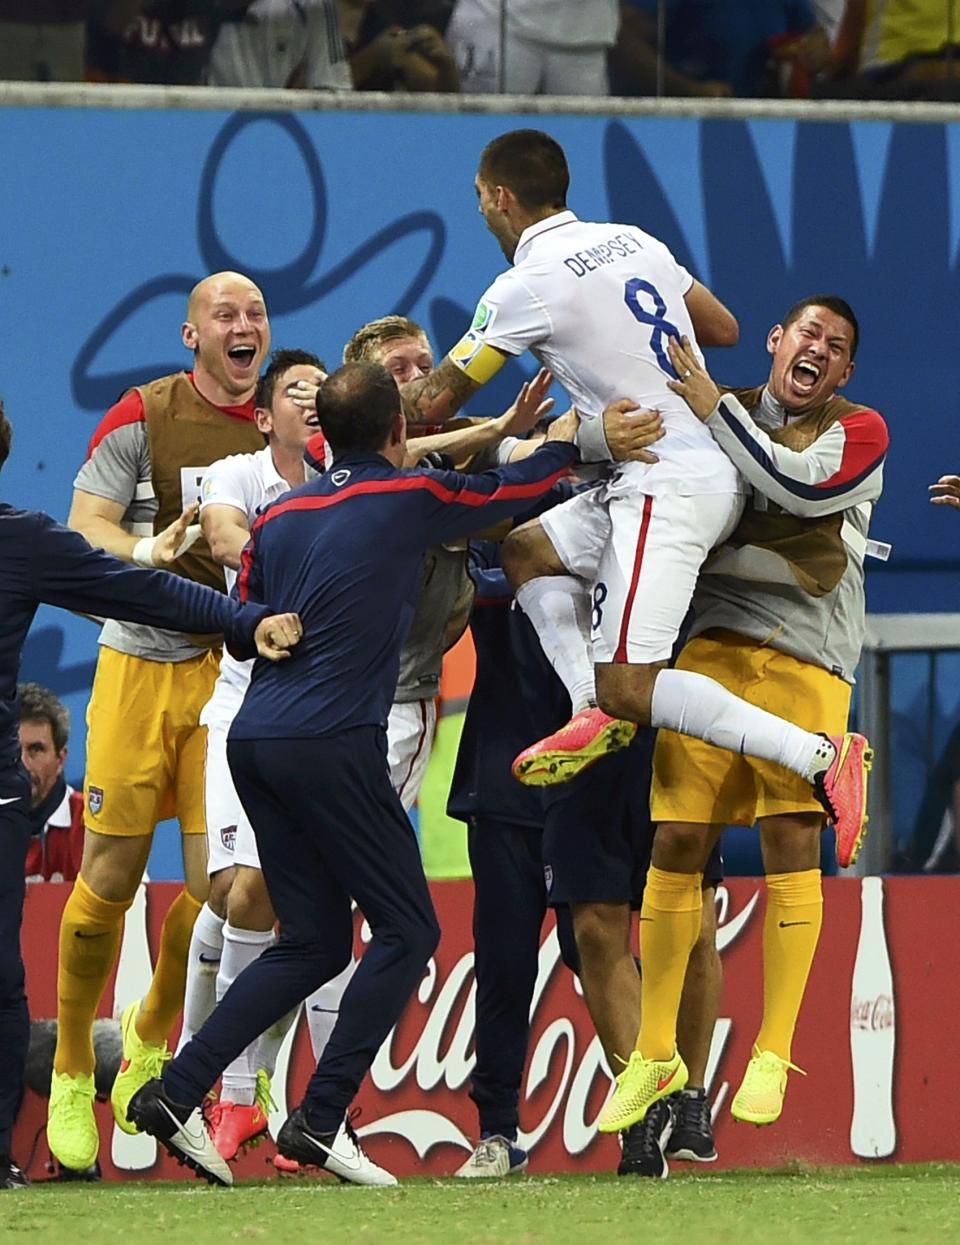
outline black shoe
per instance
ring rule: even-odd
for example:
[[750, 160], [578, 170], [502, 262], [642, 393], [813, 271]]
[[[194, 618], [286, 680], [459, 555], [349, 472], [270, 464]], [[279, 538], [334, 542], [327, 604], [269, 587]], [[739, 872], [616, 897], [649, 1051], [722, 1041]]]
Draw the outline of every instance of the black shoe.
[[134, 1095], [128, 1106], [127, 1117], [139, 1130], [152, 1136], [181, 1164], [185, 1164], [210, 1182], [228, 1186], [233, 1185], [233, 1176], [226, 1162], [216, 1150], [200, 1108], [177, 1103], [168, 1096], [160, 1078], [153, 1078]]
[[102, 1173], [98, 1160], [90, 1167], [82, 1170], [72, 1169], [59, 1163], [58, 1174], [51, 1179], [56, 1182], [94, 1182], [102, 1180]]
[[622, 1155], [617, 1170], [618, 1176], [632, 1175], [663, 1179], [668, 1176], [668, 1166], [665, 1155], [665, 1148], [670, 1137], [673, 1124], [673, 1116], [670, 1101], [662, 1099], [654, 1103], [640, 1122], [622, 1132]]
[[703, 1088], [685, 1091], [671, 1096], [674, 1114], [673, 1130], [666, 1147], [666, 1153], [670, 1158], [704, 1163], [712, 1162], [718, 1159], [713, 1136], [710, 1104]]
[[14, 1160], [9, 1154], [0, 1154], [0, 1189], [15, 1189], [28, 1187], [31, 1183]]
[[324, 1168], [343, 1182], [382, 1187], [395, 1186], [398, 1182], [394, 1176], [374, 1163], [365, 1153], [355, 1132], [346, 1118], [337, 1131], [323, 1134], [314, 1131], [308, 1125], [302, 1108], [296, 1108], [288, 1117], [277, 1135], [276, 1144], [280, 1155], [304, 1165]]

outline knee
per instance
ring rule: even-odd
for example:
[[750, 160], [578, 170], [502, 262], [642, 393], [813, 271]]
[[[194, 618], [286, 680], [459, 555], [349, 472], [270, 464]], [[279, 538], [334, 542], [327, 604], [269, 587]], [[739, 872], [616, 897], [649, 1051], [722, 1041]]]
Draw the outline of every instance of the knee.
[[151, 839], [110, 837], [87, 831], [80, 873], [89, 889], [100, 899], [115, 903], [130, 903], [135, 896], [143, 875]]
[[549, 545], [538, 521], [532, 521], [517, 528], [507, 536], [501, 547], [501, 565], [511, 585], [515, 590], [529, 580], [543, 574], [555, 574], [556, 570], [545, 560], [543, 545]]
[[598, 706], [609, 716], [636, 722], [641, 725], [649, 724], [653, 685], [659, 666], [605, 663], [596, 666], [596, 685]]
[[219, 871], [211, 877], [206, 902], [209, 907], [218, 917], [223, 918], [227, 915], [228, 900], [233, 878], [234, 871], [231, 867]]
[[581, 904], [574, 909], [574, 928], [577, 951], [582, 959], [587, 962], [602, 958], [608, 958], [612, 953], [624, 946], [624, 912], [620, 905], [605, 905]]
[[276, 919], [262, 873], [253, 869], [238, 869], [227, 899], [227, 914], [229, 922], [234, 928], [264, 931], [272, 929]]
[[669, 872], [702, 872], [709, 850], [709, 839], [707, 826], [662, 823], [658, 826], [655, 833], [652, 860], [654, 867]]
[[412, 926], [407, 936], [407, 942], [412, 954], [416, 955], [425, 964], [435, 952], [440, 940], [440, 929], [435, 916], [431, 913], [425, 915]]

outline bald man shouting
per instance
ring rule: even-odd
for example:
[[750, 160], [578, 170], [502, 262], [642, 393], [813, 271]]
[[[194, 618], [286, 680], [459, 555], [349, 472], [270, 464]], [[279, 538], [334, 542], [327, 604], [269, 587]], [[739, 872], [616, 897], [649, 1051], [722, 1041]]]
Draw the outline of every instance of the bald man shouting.
[[[126, 1118], [127, 1101], [168, 1059], [167, 1038], [183, 1003], [187, 952], [192, 928], [207, 891], [203, 778], [205, 731], [197, 721], [216, 680], [222, 636], [190, 635], [142, 625], [108, 621], [103, 628], [90, 706], [84, 798], [85, 841], [80, 875], [64, 910], [59, 939], [58, 1028], [47, 1132], [50, 1148], [65, 1168], [84, 1171], [95, 1163], [100, 1141], [94, 1110], [93, 1019], [119, 950], [124, 918], [142, 878], [157, 822], [176, 815], [181, 825], [186, 886], [167, 913], [150, 990], [122, 1014], [123, 1062], [112, 1092], [113, 1116], [126, 1132], [136, 1131]], [[189, 297], [180, 339], [193, 356], [193, 367], [132, 388], [107, 412], [97, 428], [76, 481], [68, 524], [95, 545], [131, 563], [165, 568], [224, 591], [224, 576], [192, 521], [204, 468], [224, 456], [261, 450], [265, 441], [254, 420], [253, 395], [271, 337], [261, 290], [241, 274], [223, 271], [198, 282]]]

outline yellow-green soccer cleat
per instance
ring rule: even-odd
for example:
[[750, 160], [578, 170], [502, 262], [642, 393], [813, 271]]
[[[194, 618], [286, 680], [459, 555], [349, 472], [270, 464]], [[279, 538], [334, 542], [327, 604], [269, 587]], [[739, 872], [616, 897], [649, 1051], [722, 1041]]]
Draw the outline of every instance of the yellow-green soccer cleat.
[[124, 1010], [121, 1019], [122, 1058], [120, 1068], [111, 1091], [111, 1104], [116, 1123], [125, 1133], [134, 1134], [140, 1130], [127, 1117], [127, 1109], [131, 1099], [150, 1080], [161, 1077], [164, 1065], [172, 1056], [166, 1044], [155, 1044], [144, 1042], [136, 1032], [136, 1020], [141, 1004], [137, 999]]
[[47, 1127], [47, 1140], [51, 1151], [64, 1167], [76, 1171], [84, 1171], [93, 1166], [97, 1158], [99, 1147], [99, 1133], [94, 1112], [95, 1084], [93, 1075], [72, 1076], [54, 1072], [52, 1078]]
[[641, 1121], [654, 1103], [685, 1088], [688, 1078], [688, 1071], [678, 1052], [668, 1061], [645, 1059], [639, 1051], [634, 1051], [624, 1069], [616, 1079], [616, 1089], [599, 1115], [598, 1130], [602, 1133], [614, 1133], [622, 1131]]
[[765, 1125], [775, 1122], [781, 1115], [788, 1077], [788, 1069], [806, 1075], [801, 1068], [769, 1051], [761, 1051], [755, 1045], [743, 1079], [731, 1105], [731, 1113], [735, 1119], [757, 1125]]
[[626, 748], [636, 735], [637, 727], [635, 723], [611, 717], [594, 705], [577, 713], [559, 730], [525, 749], [514, 759], [511, 772], [518, 781], [528, 786], [541, 787], [565, 783], [608, 754]]

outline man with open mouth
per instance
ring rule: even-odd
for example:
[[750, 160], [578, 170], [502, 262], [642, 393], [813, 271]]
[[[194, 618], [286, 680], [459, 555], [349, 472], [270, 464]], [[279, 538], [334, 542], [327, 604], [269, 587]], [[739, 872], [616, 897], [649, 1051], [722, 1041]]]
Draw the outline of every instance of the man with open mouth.
[[[188, 943], [207, 888], [203, 773], [205, 733], [198, 720], [218, 673], [221, 635], [192, 635], [135, 624], [109, 622], [104, 625], [90, 706], [85, 793], [85, 845], [79, 877], [65, 908], [60, 929], [57, 1042], [47, 1131], [51, 1150], [66, 1169], [88, 1169], [98, 1156], [99, 1136], [94, 1111], [92, 1022], [118, 952], [124, 918], [140, 884], [157, 822], [176, 814], [182, 829], [186, 886], [167, 913], [152, 983], [145, 999], [132, 1002], [122, 1014], [123, 1061], [113, 1092], [114, 1115], [122, 1130], [135, 1131], [125, 1115], [128, 1100], [168, 1057], [166, 1038], [182, 1007]], [[141, 566], [165, 565], [187, 579], [224, 591], [224, 577], [195, 524], [172, 553], [161, 536], [197, 505], [204, 468], [226, 455], [260, 450], [265, 440], [254, 419], [254, 392], [271, 336], [263, 295], [253, 282], [239, 273], [221, 272], [202, 279], [190, 293], [180, 340], [193, 355], [193, 368], [152, 380], [125, 393], [100, 422], [77, 477], [69, 524], [96, 546]]]

